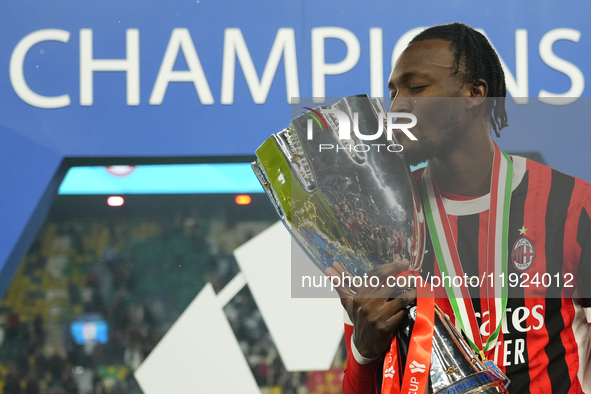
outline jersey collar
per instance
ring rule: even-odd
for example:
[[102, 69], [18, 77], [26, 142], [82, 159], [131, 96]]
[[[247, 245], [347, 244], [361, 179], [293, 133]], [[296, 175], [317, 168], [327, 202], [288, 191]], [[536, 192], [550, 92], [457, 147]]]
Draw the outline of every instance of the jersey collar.
[[[443, 197], [443, 204], [448, 215], [459, 216], [463, 216], [476, 214], [487, 211], [490, 206], [490, 192], [488, 194], [468, 200], [453, 200]], [[513, 163], [513, 176], [512, 191], [514, 191], [521, 182], [526, 170], [526, 158], [518, 156], [511, 156]]]

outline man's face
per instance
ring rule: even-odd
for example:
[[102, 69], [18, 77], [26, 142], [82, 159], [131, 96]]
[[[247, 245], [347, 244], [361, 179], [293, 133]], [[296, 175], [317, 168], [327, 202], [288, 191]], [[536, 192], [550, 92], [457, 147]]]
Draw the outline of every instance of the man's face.
[[388, 84], [391, 95], [394, 99], [391, 106], [391, 112], [406, 112], [414, 114], [417, 118], [417, 125], [410, 130], [418, 140], [413, 142], [403, 132], [395, 133], [396, 140], [404, 147], [404, 155], [410, 164], [417, 164], [432, 158], [449, 154], [457, 144], [465, 131], [466, 113], [466, 100], [459, 98], [450, 99], [449, 97], [470, 97], [470, 87], [462, 81], [461, 68], [459, 73], [455, 74], [456, 67], [454, 55], [449, 41], [434, 39], [411, 43], [400, 56], [391, 74]]

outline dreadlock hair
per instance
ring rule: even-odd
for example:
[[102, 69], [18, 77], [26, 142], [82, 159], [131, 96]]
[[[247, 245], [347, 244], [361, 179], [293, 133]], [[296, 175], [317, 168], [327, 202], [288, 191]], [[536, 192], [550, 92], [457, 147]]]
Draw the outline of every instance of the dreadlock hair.
[[420, 33], [412, 39], [411, 43], [433, 39], [442, 39], [450, 42], [455, 55], [456, 69], [454, 74], [462, 73], [465, 81], [477, 85], [480, 78], [487, 81], [489, 88], [487, 96], [493, 98], [491, 113], [491, 124], [496, 136], [500, 138], [500, 130], [508, 126], [505, 107], [506, 89], [504, 73], [497, 54], [484, 35], [464, 24], [456, 22], [451, 24], [433, 26]]

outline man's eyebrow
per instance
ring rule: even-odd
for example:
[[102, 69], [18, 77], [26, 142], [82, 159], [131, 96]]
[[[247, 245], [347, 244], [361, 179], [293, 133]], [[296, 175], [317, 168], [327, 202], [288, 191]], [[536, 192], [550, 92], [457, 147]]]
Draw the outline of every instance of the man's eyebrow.
[[[404, 73], [399, 77], [400, 84], [401, 83], [407, 82], [411, 79], [415, 77], [420, 77], [429, 78], [429, 75], [418, 71], [409, 71]], [[391, 89], [396, 89], [396, 85], [390, 80], [388, 83], [388, 88]]]

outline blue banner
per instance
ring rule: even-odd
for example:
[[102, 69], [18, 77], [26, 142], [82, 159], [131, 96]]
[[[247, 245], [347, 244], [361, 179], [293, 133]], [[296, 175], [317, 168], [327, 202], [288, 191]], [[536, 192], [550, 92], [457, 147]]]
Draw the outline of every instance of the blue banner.
[[[589, 93], [584, 81], [591, 71], [590, 25], [591, 3], [580, 1], [543, 1], [477, 0], [393, 2], [323, 1], [287, 0], [279, 2], [215, 0], [129, 1], [15, 0], [4, 2], [0, 16], [0, 180], [4, 188], [0, 196], [0, 292], [5, 288], [40, 225], [66, 171], [65, 158], [167, 157], [249, 155], [272, 133], [281, 130], [289, 123], [291, 97], [331, 96], [336, 97], [364, 93], [374, 96], [387, 96], [386, 84], [393, 59], [422, 27], [459, 20], [484, 32], [498, 51], [505, 67], [511, 105], [551, 108], [555, 97], [566, 97], [573, 102]], [[498, 143], [506, 151], [539, 151], [551, 167], [591, 180], [586, 160], [589, 133], [579, 130], [561, 130], [559, 125], [507, 131]]]

